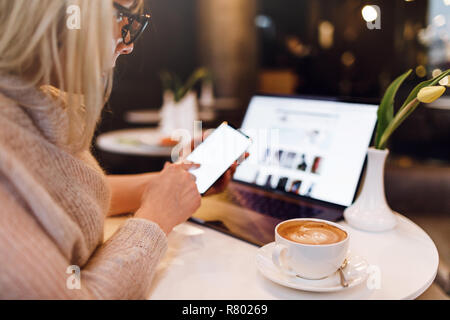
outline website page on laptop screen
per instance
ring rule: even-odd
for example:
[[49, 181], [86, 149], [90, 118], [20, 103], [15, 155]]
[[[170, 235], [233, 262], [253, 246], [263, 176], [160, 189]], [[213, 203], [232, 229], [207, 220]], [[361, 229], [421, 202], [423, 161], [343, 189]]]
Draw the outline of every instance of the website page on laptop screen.
[[241, 130], [253, 140], [249, 159], [238, 168], [235, 175], [235, 180], [257, 185], [266, 188], [311, 198], [344, 206], [351, 206], [363, 167], [368, 147], [376, 124], [378, 107], [374, 105], [292, 98], [266, 97], [260, 96], [252, 99]]

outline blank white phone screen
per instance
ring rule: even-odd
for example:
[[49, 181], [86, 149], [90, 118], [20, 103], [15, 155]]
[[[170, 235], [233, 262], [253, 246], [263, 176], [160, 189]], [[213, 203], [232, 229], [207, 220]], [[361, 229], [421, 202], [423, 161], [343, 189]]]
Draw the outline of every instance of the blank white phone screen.
[[251, 140], [243, 134], [230, 126], [226, 123], [223, 123], [201, 144], [188, 156], [186, 160], [200, 164], [200, 168], [189, 171], [197, 178], [196, 183], [200, 194], [204, 194], [230, 167], [233, 163], [241, 157], [251, 145]]

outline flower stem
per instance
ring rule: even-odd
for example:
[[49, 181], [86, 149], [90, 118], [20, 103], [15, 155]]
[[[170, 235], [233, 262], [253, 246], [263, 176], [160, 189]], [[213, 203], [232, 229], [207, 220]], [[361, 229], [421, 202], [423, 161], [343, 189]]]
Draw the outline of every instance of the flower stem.
[[406, 119], [418, 106], [421, 102], [416, 98], [415, 98], [407, 105], [401, 110], [399, 111], [393, 120], [388, 126], [384, 132], [377, 147], [377, 149], [381, 150], [385, 149], [388, 141], [391, 136], [394, 132]]

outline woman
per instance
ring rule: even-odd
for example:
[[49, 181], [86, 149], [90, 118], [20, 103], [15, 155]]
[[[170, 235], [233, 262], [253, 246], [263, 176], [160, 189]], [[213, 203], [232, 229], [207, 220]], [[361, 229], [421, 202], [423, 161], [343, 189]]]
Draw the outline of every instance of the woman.
[[[107, 95], [110, 91], [112, 67], [120, 54], [128, 54], [134, 49], [127, 32], [130, 23], [118, 6], [114, 6], [112, 0], [0, 0], [0, 277], [0, 299], [92, 298], [115, 299], [146, 299], [156, 266], [168, 246], [166, 236], [177, 225], [187, 220], [200, 206], [201, 199], [196, 188], [194, 178], [188, 171], [194, 164], [168, 164], [162, 172], [135, 176], [107, 177], [89, 151], [94, 131]], [[104, 217], [111, 215], [135, 211], [134, 218], [129, 219], [106, 243], [102, 244]], [[66, 9], [74, 3], [81, 9], [80, 30], [68, 28]], [[80, 286], [68, 285], [69, 273], [78, 267], [82, 270]], [[140, 10], [141, 1], [116, 0], [118, 4], [131, 10]], [[234, 166], [215, 190], [220, 191], [228, 182], [234, 170]]]

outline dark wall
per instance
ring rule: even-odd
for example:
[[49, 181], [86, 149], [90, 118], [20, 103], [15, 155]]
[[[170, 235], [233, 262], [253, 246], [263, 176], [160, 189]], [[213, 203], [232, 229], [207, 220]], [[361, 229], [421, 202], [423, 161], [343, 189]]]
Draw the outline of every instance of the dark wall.
[[[410, 23], [415, 31], [425, 26], [427, 4], [425, 0], [412, 2], [385, 0], [374, 0], [369, 3], [380, 6], [382, 12], [381, 21], [381, 30], [369, 30], [361, 15], [361, 11], [366, 2], [357, 0], [319, 0], [309, 1], [287, 0], [260, 0], [260, 14], [265, 15], [273, 21], [273, 26], [268, 29], [261, 29], [262, 46], [261, 54], [264, 68], [278, 68], [282, 67], [294, 69], [300, 78], [297, 93], [339, 96], [346, 96], [370, 98], [379, 98], [389, 81], [409, 68], [415, 68], [418, 64], [418, 56], [426, 53], [426, 48], [422, 47], [416, 39], [408, 40], [403, 36], [405, 23]], [[334, 44], [329, 48], [320, 47], [318, 27], [321, 21], [329, 21], [334, 27]], [[286, 45], [286, 37], [295, 37], [306, 47], [310, 48], [310, 53], [300, 57], [290, 52]], [[351, 66], [347, 66], [342, 63], [342, 57], [345, 52], [351, 53], [355, 59]]]

